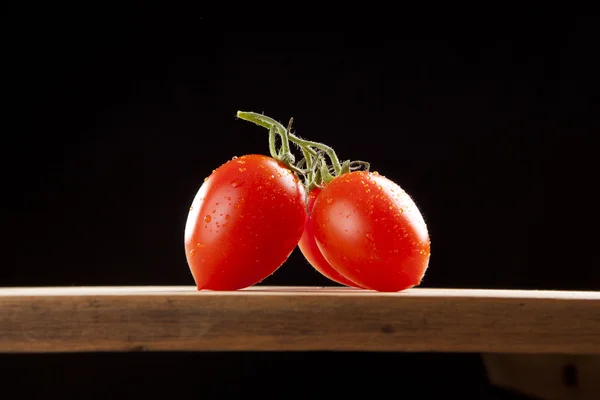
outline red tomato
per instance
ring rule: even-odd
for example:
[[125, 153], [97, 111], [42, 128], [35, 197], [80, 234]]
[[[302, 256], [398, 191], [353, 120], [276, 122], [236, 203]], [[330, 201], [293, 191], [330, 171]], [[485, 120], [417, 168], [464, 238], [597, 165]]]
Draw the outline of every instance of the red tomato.
[[314, 234], [318, 246], [326, 260], [341, 274], [357, 284], [369, 289], [384, 292], [395, 292], [419, 285], [428, 265], [430, 257], [430, 240], [426, 224], [419, 210], [407, 193], [391, 180], [377, 174], [364, 171], [355, 171], [338, 177], [329, 183], [316, 199], [313, 210]]
[[185, 227], [185, 246], [187, 261], [199, 290], [235, 290], [251, 286], [261, 281], [273, 273], [284, 263], [295, 248], [303, 232], [307, 217], [304, 187], [296, 175], [284, 165], [272, 158], [261, 155], [247, 155], [230, 161], [217, 169], [206, 179], [192, 202]]
[[308, 205], [309, 215], [304, 230], [304, 232], [299, 242], [298, 247], [308, 262], [320, 273], [331, 280], [346, 286], [362, 288], [346, 278], [334, 269], [323, 256], [315, 241], [314, 234], [313, 220], [311, 214], [316, 199], [321, 190], [320, 188], [315, 188], [309, 192], [308, 201]]

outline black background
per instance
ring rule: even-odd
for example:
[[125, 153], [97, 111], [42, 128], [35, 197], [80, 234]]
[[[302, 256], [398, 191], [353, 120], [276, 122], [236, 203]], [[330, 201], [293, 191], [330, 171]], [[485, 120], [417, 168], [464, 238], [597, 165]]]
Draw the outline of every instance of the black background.
[[[194, 285], [183, 251], [183, 228], [189, 205], [205, 176], [233, 156], [254, 153], [268, 154], [267, 131], [234, 117], [237, 110], [262, 112], [285, 123], [292, 116], [298, 135], [332, 145], [341, 158], [367, 160], [375, 170], [400, 184], [416, 201], [428, 224], [432, 241], [432, 259], [422, 287], [501, 288], [599, 290], [598, 256], [594, 249], [598, 198], [595, 142], [598, 131], [597, 65], [594, 18], [568, 18], [557, 25], [553, 19], [494, 27], [455, 36], [440, 28], [431, 40], [397, 31], [378, 32], [359, 28], [343, 32], [230, 32], [199, 16], [180, 21], [168, 19], [157, 10], [98, 17], [28, 20], [7, 42], [7, 109], [2, 146], [4, 253], [9, 255], [0, 269], [0, 286], [107, 285]], [[478, 355], [301, 353], [167, 354], [0, 355], [0, 381], [19, 386], [29, 382], [47, 390], [90, 391], [87, 396], [128, 395], [150, 393], [231, 394], [257, 391], [267, 396], [285, 389], [308, 395], [336, 387], [340, 394], [398, 392], [398, 387], [419, 387], [426, 396], [438, 390], [472, 398], [501, 395], [487, 387]], [[271, 285], [332, 285], [306, 263], [296, 250], [285, 265], [262, 284]]]

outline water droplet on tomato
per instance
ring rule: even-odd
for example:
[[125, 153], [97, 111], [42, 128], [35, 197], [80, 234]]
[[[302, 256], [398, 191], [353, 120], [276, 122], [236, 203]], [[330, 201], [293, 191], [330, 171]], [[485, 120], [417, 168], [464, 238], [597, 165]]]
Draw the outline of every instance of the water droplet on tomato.
[[233, 156], [232, 159], [233, 160], [237, 159], [237, 156]]
[[277, 177], [282, 177], [281, 173], [276, 174], [279, 176]]
[[269, 179], [274, 179], [275, 178], [273, 174], [272, 174]]
[[390, 211], [391, 210], [394, 208], [391, 204], [389, 207]]
[[329, 205], [333, 204], [334, 200], [331, 198], [327, 198], [326, 203]]
[[[236, 179], [236, 180], [231, 181], [231, 183], [230, 183], [232, 187], [236, 188], [242, 186], [242, 181]], [[229, 197], [228, 198], [229, 200]]]
[[378, 190], [382, 190], [382, 186], [378, 186]]
[[216, 211], [216, 209], [212, 211], [213, 215]]
[[207, 215], [204, 217], [204, 221], [208, 223], [209, 222], [211, 221], [211, 216], [209, 215]]
[[375, 175], [379, 175], [378, 171], [375, 171], [371, 174]]
[[230, 216], [227, 214], [226, 216], [225, 214], [225, 219], [228, 220]]
[[207, 177], [205, 177], [204, 180], [205, 181], [209, 178]]
[[203, 243], [199, 242], [197, 243], [197, 247], [203, 247]]
[[194, 256], [196, 251], [193, 249], [189, 252], [190, 256], [194, 257], [192, 256]]
[[241, 166], [238, 170], [240, 171], [238, 172], [245, 172], [246, 170], [246, 168], [242, 167]]
[[193, 206], [190, 206], [189, 210], [192, 211], [193, 210]]

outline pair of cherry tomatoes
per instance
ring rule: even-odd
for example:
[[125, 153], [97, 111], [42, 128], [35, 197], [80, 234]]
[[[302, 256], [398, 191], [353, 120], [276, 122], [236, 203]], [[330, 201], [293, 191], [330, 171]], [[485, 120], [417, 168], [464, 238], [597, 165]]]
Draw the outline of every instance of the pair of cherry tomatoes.
[[[269, 129], [269, 145], [271, 157], [256, 154], [233, 158], [214, 171], [205, 181], [192, 202], [185, 228], [185, 247], [188, 264], [199, 290], [236, 290], [254, 285], [272, 274], [282, 265], [297, 246], [310, 264], [326, 277], [343, 285], [385, 292], [395, 292], [419, 285], [428, 266], [430, 255], [430, 240], [425, 222], [411, 197], [394, 182], [374, 172], [352, 170], [352, 165], [370, 165], [364, 162], [340, 162], [332, 148], [323, 144], [302, 139], [291, 132], [292, 119], [287, 128], [271, 118], [257, 113], [237, 111], [238, 117]], [[301, 147], [304, 158], [295, 164], [295, 157], [290, 151], [290, 141]], [[331, 158], [333, 176], [323, 154]], [[281, 149], [276, 148], [276, 135], [281, 137]], [[304, 176], [304, 185], [300, 180], [299, 175]]]
[[185, 229], [185, 245], [187, 260], [198, 289], [221, 290], [236, 290], [254, 285], [272, 274], [282, 265], [297, 246], [310, 264], [326, 277], [343, 285], [385, 292], [395, 292], [419, 285], [428, 265], [430, 254], [430, 242], [427, 227], [417, 207], [408, 194], [392, 181], [374, 172], [356, 171], [340, 175], [322, 188], [315, 188], [306, 196], [305, 188], [297, 175], [279, 161], [263, 155], [246, 155], [229, 161], [214, 171], [205, 181], [192, 202]]

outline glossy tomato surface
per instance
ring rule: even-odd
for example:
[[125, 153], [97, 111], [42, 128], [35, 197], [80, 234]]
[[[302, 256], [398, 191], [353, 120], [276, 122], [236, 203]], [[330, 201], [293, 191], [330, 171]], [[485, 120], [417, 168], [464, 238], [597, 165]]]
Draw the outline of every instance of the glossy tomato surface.
[[307, 216], [304, 187], [296, 175], [278, 161], [264, 155], [247, 155], [229, 161], [214, 171], [204, 182], [192, 202], [186, 223], [184, 238], [187, 261], [199, 290], [235, 290], [251, 286], [261, 281], [273, 273], [284, 263], [295, 248], [303, 232]]
[[365, 288], [383, 292], [395, 292], [419, 285], [429, 264], [430, 254], [430, 240], [426, 224], [418, 208], [411, 198], [402, 188], [392, 181], [375, 173], [356, 171], [338, 177], [328, 184], [316, 199], [313, 212], [315, 239], [322, 254], [332, 267], [344, 276]]
[[360, 287], [336, 271], [326, 260], [319, 249], [314, 237], [314, 229], [312, 215], [312, 211], [316, 199], [321, 190], [320, 188], [315, 188], [309, 192], [308, 199], [308, 207], [309, 213], [302, 237], [301, 238], [298, 245], [300, 250], [306, 259], [316, 270], [329, 279], [346, 286], [350, 286], [360, 288]]

